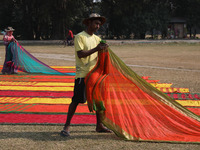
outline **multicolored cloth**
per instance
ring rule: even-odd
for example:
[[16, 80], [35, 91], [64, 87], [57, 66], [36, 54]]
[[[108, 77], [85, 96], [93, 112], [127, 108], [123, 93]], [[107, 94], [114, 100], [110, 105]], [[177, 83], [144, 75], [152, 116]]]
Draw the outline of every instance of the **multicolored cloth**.
[[[23, 48], [18, 42], [11, 42], [7, 48], [6, 58], [6, 62], [9, 62], [10, 60], [10, 64], [12, 61], [12, 70], [15, 70], [16, 73], [18, 69], [19, 70], [28, 73], [40, 73], [47, 74], [64, 75], [75, 75], [75, 73], [66, 73], [66, 74], [55, 70], [44, 63], [40, 61]], [[6, 66], [4, 63], [4, 66], [9, 67], [6, 63]], [[9, 73], [14, 73], [12, 72], [6, 72]]]
[[158, 141], [181, 142], [200, 142], [200, 117], [187, 109], [148, 83], [128, 67], [109, 49], [107, 51], [99, 52], [97, 64], [90, 72], [85, 79], [86, 85], [87, 100], [90, 111], [96, 110], [101, 111], [103, 123], [110, 129], [114, 131], [119, 137], [122, 137], [128, 140], [145, 141]]

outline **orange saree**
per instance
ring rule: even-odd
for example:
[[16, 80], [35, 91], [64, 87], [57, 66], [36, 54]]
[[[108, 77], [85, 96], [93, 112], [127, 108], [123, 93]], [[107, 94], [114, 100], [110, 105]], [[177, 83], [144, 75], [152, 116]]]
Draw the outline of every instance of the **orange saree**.
[[173, 100], [165, 94], [153, 87], [128, 67], [109, 49], [98, 53], [98, 60], [96, 66], [90, 71], [85, 79], [88, 106], [90, 111], [98, 111], [102, 113], [102, 121], [105, 125], [119, 136], [128, 140], [145, 141], [159, 141], [182, 142], [200, 142], [200, 117], [196, 115]]

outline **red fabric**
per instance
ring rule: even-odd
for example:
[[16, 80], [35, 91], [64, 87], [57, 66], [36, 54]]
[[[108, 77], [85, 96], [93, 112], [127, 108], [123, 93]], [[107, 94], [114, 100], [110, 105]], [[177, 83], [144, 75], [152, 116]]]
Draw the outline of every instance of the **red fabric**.
[[186, 107], [187, 109], [200, 116], [200, 107], [192, 108], [190, 107]]
[[4, 41], [7, 42], [12, 41], [10, 40], [14, 39], [14, 36], [12, 35], [5, 35], [3, 38]]
[[[10, 123], [14, 123], [12, 124], [20, 123], [35, 124], [33, 123], [40, 124], [49, 124], [47, 123], [56, 124], [64, 124], [67, 116], [65, 115], [67, 114], [61, 115], [53, 115], [55, 114], [50, 115], [44, 114], [45, 115], [39, 114], [15, 114], [11, 113], [9, 114], [0, 114], [0, 123], [5, 123], [3, 124]], [[71, 122], [73, 124], [95, 124], [96, 122], [96, 116], [94, 115], [74, 115]]]
[[99, 53], [99, 58], [96, 66], [87, 76], [85, 80], [86, 84], [88, 105], [91, 112], [95, 109], [103, 114], [102, 120], [107, 127], [113, 130], [116, 134], [129, 140], [137, 140], [170, 141], [193, 142], [200, 142], [200, 122], [196, 120], [198, 117], [174, 101], [164, 94], [153, 87], [128, 68], [109, 50], [109, 51]]
[[[0, 104], [0, 110], [1, 112], [5, 112], [9, 113], [10, 112], [31, 113], [66, 113], [68, 109], [68, 105], [64, 104], [21, 104], [15, 103], [17, 104], [9, 103], [5, 104]], [[86, 104], [82, 104], [77, 107], [76, 113], [89, 113], [88, 108]], [[23, 102], [23, 99], [22, 100]]]
[[1, 97], [5, 96], [4, 97], [8, 96], [9, 98], [9, 96], [16, 97], [23, 97], [21, 96], [26, 97], [55, 97], [59, 98], [66, 97], [72, 97], [73, 95], [73, 91], [58, 92], [50, 91], [43, 91], [45, 92], [41, 91], [10, 91], [0, 90], [0, 95]]
[[[43, 78], [39, 79], [31, 79], [33, 78], [29, 79], [24, 78], [23, 81], [26, 82], [24, 81], [32, 82], [36, 81], [41, 82], [62, 82], [73, 83], [74, 81], [74, 79], [66, 79], [68, 78], [64, 79], [50, 79], [46, 78], [42, 79]], [[7, 78], [1, 79], [4, 81], [19, 81], [19, 79], [17, 78], [9, 78], [11, 79]]]
[[6, 79], [14, 78], [19, 79], [23, 78], [30, 79], [35, 79], [37, 82], [37, 79], [74, 79], [74, 76], [61, 76], [51, 75], [47, 76], [43, 75], [29, 75], [25, 74], [27, 75], [16, 75], [18, 76], [14, 75], [8, 75], [10, 76], [6, 75], [1, 75], [0, 78], [1, 76], [1, 80]]
[[72, 38], [73, 38], [73, 34], [71, 30], [68, 31], [68, 36]]

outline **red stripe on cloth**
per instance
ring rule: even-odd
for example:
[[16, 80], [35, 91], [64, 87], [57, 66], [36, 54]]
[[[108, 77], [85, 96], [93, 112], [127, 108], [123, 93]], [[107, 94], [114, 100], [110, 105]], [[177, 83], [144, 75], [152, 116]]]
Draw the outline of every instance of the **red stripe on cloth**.
[[[34, 105], [31, 107], [20, 110], [20, 112], [24, 112], [39, 113], [67, 113], [68, 111], [68, 106], [70, 105], [47, 105], [38, 104]], [[76, 108], [76, 113], [90, 113], [88, 109], [88, 106], [85, 104], [81, 105], [78, 105], [77, 110]]]
[[15, 79], [19, 78], [20, 79], [25, 77], [26, 78], [36, 79], [37, 78], [41, 78], [50, 79], [48, 78], [53, 79], [51, 78], [63, 79], [64, 77], [64, 79], [68, 78], [66, 79], [71, 78], [69, 79], [76, 77], [74, 76], [57, 75], [8, 75], [10, 76], [6, 75], [1, 75], [0, 78], [7, 78], [5, 79], [9, 78], [13, 78], [14, 76]]
[[149, 83], [157, 83], [161, 80], [145, 80]]
[[194, 96], [196, 99], [200, 99], [200, 96], [198, 94], [194, 94]]
[[[57, 71], [64, 73], [74, 73], [77, 72], [73, 69], [68, 69], [56, 68], [57, 69], [53, 68], [54, 69]], [[24, 72], [19, 70], [18, 70], [18, 72]], [[0, 69], [2, 69], [1, 67]]]
[[199, 97], [200, 93], [164, 93], [166, 94], [170, 97], [174, 99], [178, 99], [187, 100], [187, 99], [191, 100], [195, 99], [200, 100], [200, 95]]
[[[30, 114], [16, 114], [10, 113], [8, 114], [0, 114], [0, 123], [26, 123], [30, 124], [34, 123], [43, 124], [64, 124], [66, 120], [67, 115], [48, 115]], [[71, 122], [73, 124], [95, 124], [96, 122], [96, 116], [94, 115], [74, 115]]]
[[58, 92], [54, 92], [44, 91], [46, 92], [38, 91], [8, 91], [0, 90], [0, 96], [4, 96], [15, 97], [17, 96], [18, 97], [22, 96], [20, 97], [55, 97], [59, 98], [66, 97], [66, 98], [68, 97], [72, 97], [73, 95], [73, 91]]
[[186, 99], [186, 95], [185, 94], [181, 94], [181, 98], [184, 99]]
[[151, 76], [142, 76], [143, 79], [148, 80], [150, 77]]
[[186, 108], [194, 113], [195, 113], [195, 114], [200, 116], [200, 108], [199, 107], [197, 108], [192, 108], [186, 107]]
[[178, 94], [174, 94], [174, 99], [178, 99]]
[[[5, 112], [9, 113], [7, 112], [26, 113], [67, 113], [69, 105], [59, 104], [27, 104], [0, 104], [0, 111], [5, 113]], [[76, 113], [90, 113], [88, 108], [87, 104], [82, 104], [78, 105], [77, 110], [76, 108]]]
[[[25, 78], [21, 79], [23, 82], [27, 81], [31, 82], [29, 81], [33, 82], [35, 81], [46, 82], [66, 82], [70, 83], [74, 82], [74, 79], [23, 79]], [[19, 79], [13, 79], [15, 78], [8, 79], [10, 78], [3, 78], [5, 79], [1, 79], [1, 81], [19, 81]]]

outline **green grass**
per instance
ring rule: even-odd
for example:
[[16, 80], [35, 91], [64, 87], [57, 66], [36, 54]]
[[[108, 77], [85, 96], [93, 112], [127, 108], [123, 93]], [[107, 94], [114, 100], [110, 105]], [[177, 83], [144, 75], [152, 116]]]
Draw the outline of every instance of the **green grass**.
[[186, 144], [168, 143], [146, 142], [142, 142], [126, 141], [117, 137], [115, 134], [111, 133], [112, 134], [106, 133], [96, 133], [94, 130], [96, 126], [71, 126], [71, 137], [66, 138], [59, 136], [59, 132], [62, 128], [62, 126], [53, 126], [31, 125], [27, 126], [21, 125], [1, 125], [0, 132], [0, 149], [5, 150], [34, 150], [39, 149], [37, 150], [46, 149], [50, 150], [59, 149], [57, 150], [66, 149], [70, 149], [74, 150], [78, 149], [85, 150], [103, 150], [101, 149], [110, 150], [122, 150], [120, 149], [127, 150], [145, 150], [143, 149], [153, 150], [199, 150], [200, 145], [196, 144]]

